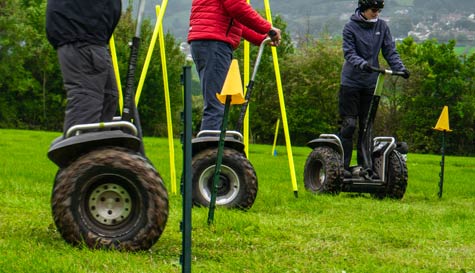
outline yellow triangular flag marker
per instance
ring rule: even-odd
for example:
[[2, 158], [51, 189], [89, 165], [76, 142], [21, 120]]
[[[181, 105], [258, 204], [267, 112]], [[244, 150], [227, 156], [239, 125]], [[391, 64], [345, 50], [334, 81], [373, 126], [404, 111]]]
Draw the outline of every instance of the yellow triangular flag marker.
[[237, 60], [233, 58], [221, 92], [221, 94], [217, 93], [216, 92], [216, 96], [221, 103], [225, 104], [227, 96], [231, 96], [231, 104], [243, 104], [245, 101], [243, 94], [243, 90], [242, 83]]
[[453, 130], [450, 130], [449, 126], [448, 107], [449, 106], [444, 106], [444, 107], [436, 125], [433, 129], [436, 130], [441, 131], [445, 131], [450, 132]]

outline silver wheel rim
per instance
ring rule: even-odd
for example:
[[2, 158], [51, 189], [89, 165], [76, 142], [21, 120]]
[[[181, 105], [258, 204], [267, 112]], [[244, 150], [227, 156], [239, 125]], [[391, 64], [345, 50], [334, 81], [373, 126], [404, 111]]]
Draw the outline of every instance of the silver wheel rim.
[[106, 225], [116, 225], [124, 221], [129, 215], [131, 213], [132, 205], [131, 199], [129, 193], [122, 186], [112, 183], [105, 183], [107, 184], [102, 184], [93, 190], [89, 198], [88, 207], [93, 218], [100, 223]]
[[319, 169], [318, 175], [319, 177], [319, 183], [321, 186], [324, 182], [326, 178], [326, 173], [324, 167], [323, 169], [323, 165], [321, 165]]
[[[223, 194], [222, 192], [217, 194], [216, 199], [216, 205], [224, 205], [229, 203], [233, 201], [237, 196], [239, 192], [240, 188], [239, 178], [235, 171], [231, 168], [225, 165], [221, 165], [221, 169], [220, 174], [221, 178], [226, 178], [226, 181], [224, 182], [220, 179], [219, 183], [227, 183], [228, 190]], [[211, 199], [210, 184], [210, 180], [212, 184], [212, 182], [215, 170], [215, 165], [211, 165], [202, 172], [199, 178], [198, 184], [200, 193], [208, 203]], [[223, 185], [218, 184], [218, 188]]]

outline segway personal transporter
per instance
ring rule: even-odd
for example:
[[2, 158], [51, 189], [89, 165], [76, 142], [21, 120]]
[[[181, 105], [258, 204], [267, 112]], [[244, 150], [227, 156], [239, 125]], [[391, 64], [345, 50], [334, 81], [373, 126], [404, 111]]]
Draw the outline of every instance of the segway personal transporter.
[[137, 30], [132, 42], [124, 99], [123, 115], [111, 122], [74, 125], [64, 135], [53, 142], [48, 152], [48, 156], [59, 168], [55, 178], [51, 200], [54, 222], [61, 236], [69, 243], [76, 245], [85, 245], [90, 248], [98, 248], [128, 250], [132, 251], [149, 249], [160, 237], [165, 227], [168, 216], [168, 196], [167, 191], [159, 174], [145, 156], [143, 146], [138, 112], [135, 106], [134, 76], [139, 47], [140, 19], [145, 1], [141, 0], [139, 7], [139, 19], [137, 19]]
[[[236, 126], [236, 130], [227, 130], [224, 141], [224, 147], [216, 194], [216, 206], [231, 208], [236, 208], [245, 210], [251, 208], [256, 198], [258, 189], [258, 182], [256, 173], [252, 165], [246, 156], [244, 149], [243, 137], [241, 133], [243, 122], [249, 101], [255, 78], [265, 45], [272, 40], [267, 37], [260, 45], [257, 57], [249, 84], [247, 84], [245, 98], [246, 102], [242, 105]], [[192, 139], [192, 197], [194, 205], [209, 207], [212, 195], [213, 181], [218, 153], [218, 145], [221, 130], [203, 130], [198, 133], [196, 138]]]
[[304, 171], [304, 184], [306, 189], [312, 192], [337, 194], [341, 192], [349, 192], [370, 193], [377, 198], [385, 198], [400, 199], [404, 196], [407, 185], [408, 175], [406, 162], [407, 144], [403, 142], [396, 142], [395, 138], [388, 136], [372, 137], [373, 126], [383, 87], [385, 75], [394, 75], [401, 76], [405, 73], [371, 67], [373, 71], [379, 73], [377, 82], [365, 125], [362, 143], [362, 150], [364, 161], [363, 166], [350, 166], [352, 176], [345, 178], [343, 163], [344, 154], [342, 144], [338, 136], [334, 134], [321, 134], [318, 138], [308, 142], [307, 146], [313, 150], [309, 155], [306, 161]]

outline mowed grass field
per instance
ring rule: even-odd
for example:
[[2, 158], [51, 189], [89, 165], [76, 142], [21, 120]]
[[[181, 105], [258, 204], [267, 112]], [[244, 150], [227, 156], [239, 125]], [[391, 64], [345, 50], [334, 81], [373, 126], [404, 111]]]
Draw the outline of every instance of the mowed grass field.
[[[446, 156], [444, 192], [441, 199], [437, 197], [441, 155], [408, 154], [409, 181], [406, 194], [402, 200], [376, 200], [365, 194], [342, 193], [336, 196], [316, 195], [305, 191], [303, 183], [303, 168], [310, 149], [306, 147], [292, 147], [298, 188], [298, 198], [294, 197], [286, 149], [282, 146], [277, 147], [277, 156], [272, 156], [272, 147], [268, 145], [251, 145], [249, 158], [256, 170], [259, 181], [259, 189], [255, 205], [247, 212], [217, 208], [212, 227], [207, 224], [207, 208], [192, 208], [192, 272], [434, 272], [475, 272], [475, 158]], [[182, 216], [182, 195], [171, 191], [168, 141], [163, 138], [144, 138], [146, 153], [162, 176], [169, 193], [170, 211], [167, 225], [159, 241], [148, 251], [132, 253], [73, 247], [65, 243], [55, 228], [51, 214], [50, 201], [53, 181], [57, 168], [46, 156], [51, 141], [61, 133], [2, 129], [0, 136], [0, 272], [182, 272], [179, 258], [182, 252], [182, 234], [179, 227]], [[175, 140], [176, 169], [179, 182], [182, 166], [182, 147], [179, 140]]]

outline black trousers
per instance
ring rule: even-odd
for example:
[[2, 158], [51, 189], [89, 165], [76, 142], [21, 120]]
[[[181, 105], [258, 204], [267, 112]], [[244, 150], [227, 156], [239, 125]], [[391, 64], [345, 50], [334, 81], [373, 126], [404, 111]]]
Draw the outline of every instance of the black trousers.
[[111, 121], [116, 113], [118, 102], [118, 96], [116, 79], [114, 73], [110, 54], [106, 46], [94, 45], [82, 42], [77, 42], [60, 46], [57, 50], [58, 57], [63, 78], [63, 82], [67, 93], [67, 102], [63, 128], [64, 134], [72, 125], [102, 122]]
[[[374, 88], [359, 88], [343, 86], [340, 86], [339, 97], [339, 113], [343, 122], [347, 118], [353, 118], [357, 120], [358, 129], [357, 152], [357, 161], [358, 165], [363, 165], [363, 159], [361, 147], [362, 137], [364, 129], [364, 124], [369, 111], [370, 104], [374, 93]], [[343, 137], [340, 133], [340, 137], [343, 146], [344, 154], [344, 165], [345, 169], [349, 169], [350, 162], [351, 162], [353, 146], [353, 131], [350, 136]], [[340, 131], [344, 130], [346, 128], [341, 128]]]

